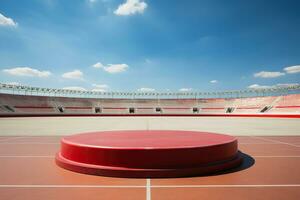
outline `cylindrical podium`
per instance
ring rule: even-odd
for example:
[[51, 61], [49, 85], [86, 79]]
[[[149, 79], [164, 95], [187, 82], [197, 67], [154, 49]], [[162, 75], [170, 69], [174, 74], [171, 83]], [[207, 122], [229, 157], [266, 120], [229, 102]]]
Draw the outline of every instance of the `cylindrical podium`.
[[220, 134], [203, 132], [191, 131], [141, 130], [137, 130], [131, 131], [125, 130], [123, 131], [105, 131], [79, 134], [65, 137], [61, 140], [61, 150], [56, 156], [56, 163], [63, 168], [77, 172], [88, 174], [118, 177], [148, 178], [161, 177], [177, 177], [203, 175], [214, 173], [232, 168], [238, 166], [242, 161], [238, 152], [237, 139], [232, 136]]

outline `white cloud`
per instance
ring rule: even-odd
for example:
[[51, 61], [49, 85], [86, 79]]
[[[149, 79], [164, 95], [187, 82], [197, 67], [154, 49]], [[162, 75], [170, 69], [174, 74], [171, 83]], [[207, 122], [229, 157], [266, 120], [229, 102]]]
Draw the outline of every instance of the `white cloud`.
[[156, 90], [153, 88], [146, 88], [142, 87], [144, 88], [139, 88], [138, 91], [143, 92], [153, 92]]
[[106, 92], [108, 90], [99, 88], [95, 88], [91, 90], [94, 92]]
[[104, 84], [93, 84], [92, 86], [96, 88], [92, 89], [92, 91], [100, 92], [104, 92], [108, 90], [107, 89], [110, 87], [108, 85]]
[[111, 73], [118, 73], [123, 72], [127, 70], [129, 66], [126, 64], [107, 64], [109, 65], [103, 68], [106, 72]]
[[248, 86], [248, 88], [253, 89], [266, 89], [270, 88], [283, 87], [295, 86], [299, 86], [300, 84], [296, 83], [287, 83], [285, 84], [278, 84], [269, 86], [263, 85], [255, 84]]
[[28, 67], [15, 67], [17, 68], [5, 69], [2, 71], [11, 75], [17, 76], [21, 76], [36, 77], [41, 77], [41, 78], [50, 76], [51, 74], [51, 72], [47, 71], [39, 71], [39, 70]]
[[126, 2], [118, 6], [118, 7], [114, 12], [114, 14], [119, 15], [132, 15], [138, 13], [143, 13], [145, 9], [146, 9], [148, 5], [144, 2], [139, 0], [126, 0]]
[[300, 65], [295, 65], [297, 66], [292, 66], [284, 68], [284, 71], [287, 71], [285, 72], [291, 74], [294, 73], [300, 73]]
[[192, 88], [182, 88], [178, 90], [181, 92], [187, 92], [192, 91]]
[[109, 86], [105, 84], [92, 84], [93, 87], [100, 88], [108, 88]]
[[79, 70], [75, 70], [73, 71], [64, 73], [62, 76], [63, 78], [70, 79], [82, 79], [83, 73]]
[[87, 0], [91, 3], [94, 3], [98, 1], [96, 0]]
[[276, 84], [277, 87], [286, 87], [295, 86], [299, 86], [300, 84], [298, 83], [288, 83], [284, 84]]
[[93, 65], [92, 66], [92, 67], [97, 68], [103, 68], [105, 66], [100, 62], [98, 62]]
[[210, 83], [214, 84], [219, 82], [216, 80], [212, 80], [211, 79]]
[[271, 86], [265, 86], [257, 84], [253, 84], [249, 86], [248, 87], [248, 88], [253, 89], [265, 89], [273, 87]]
[[274, 78], [285, 75], [285, 73], [279, 72], [274, 72], [262, 71], [257, 73], [256, 74], [255, 72], [254, 77], [265, 78]]
[[0, 13], [0, 26], [6, 26], [17, 27], [17, 23], [12, 19], [8, 17], [6, 17]]
[[129, 66], [126, 64], [110, 64], [106, 65], [106, 66], [101, 63], [102, 62], [98, 62], [96, 63], [92, 66], [92, 67], [100, 69], [102, 69], [107, 72], [110, 73], [118, 73], [123, 72], [127, 70]]
[[63, 89], [68, 90], [73, 90], [82, 91], [86, 91], [86, 89], [82, 87], [76, 86], [72, 86], [68, 87], [64, 87]]

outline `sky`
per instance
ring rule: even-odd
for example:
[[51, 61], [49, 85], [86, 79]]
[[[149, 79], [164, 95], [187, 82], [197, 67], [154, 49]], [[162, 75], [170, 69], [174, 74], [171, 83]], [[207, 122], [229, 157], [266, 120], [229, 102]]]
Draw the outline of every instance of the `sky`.
[[243, 90], [249, 88], [267, 88], [300, 83], [300, 0], [253, 0], [249, 1], [229, 0], [95, 0], [0, 0], [0, 82], [40, 87], [101, 91], [204, 91]]

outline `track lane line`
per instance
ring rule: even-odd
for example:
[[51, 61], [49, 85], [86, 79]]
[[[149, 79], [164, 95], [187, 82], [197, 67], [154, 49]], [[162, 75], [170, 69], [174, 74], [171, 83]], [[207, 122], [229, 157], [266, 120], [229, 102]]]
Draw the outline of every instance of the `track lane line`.
[[253, 156], [251, 157], [258, 158], [300, 158], [300, 156], [283, 156], [277, 155], [279, 156]]
[[25, 144], [32, 145], [36, 145], [34, 144], [41, 145], [58, 145], [61, 143], [53, 142], [54, 143], [48, 142], [50, 143], [44, 142], [0, 142], [0, 145], [27, 145]]
[[146, 200], [151, 200], [151, 180], [152, 179], [148, 178], [146, 180]]
[[300, 187], [300, 184], [270, 184], [266, 185], [254, 184], [249, 185], [251, 184], [247, 185], [154, 185], [150, 187], [155, 188], [247, 188], [264, 187]]
[[55, 158], [55, 156], [53, 155], [35, 155], [37, 156], [32, 155], [26, 156], [28, 155], [0, 155], [0, 158]]
[[[300, 184], [243, 184], [237, 184], [219, 185], [215, 184], [217, 185], [149, 185], [149, 188], [236, 188], [265, 187], [300, 187]], [[2, 184], [1, 186], [0, 184], [0, 188], [146, 188], [147, 190], [148, 186], [146, 185], [48, 185], [40, 185], [28, 184], [30, 185], [22, 184], [10, 184], [12, 185], [6, 184]]]
[[240, 146], [240, 144], [245, 145], [279, 145], [282, 143], [238, 143]]
[[284, 144], [295, 147], [300, 147], [300, 145], [296, 145], [284, 142], [282, 142], [277, 140], [264, 138], [263, 137], [251, 136], [251, 137], [259, 139], [266, 141], [273, 142], [280, 144]]
[[15, 184], [10, 185], [6, 184], [8, 185], [0, 185], [0, 188], [144, 188], [147, 186], [141, 185], [36, 185], [32, 184], [28, 185], [22, 184], [23, 185]]
[[0, 142], [5, 141], [9, 141], [18, 139], [27, 138], [26, 136], [17, 136], [8, 138], [2, 139], [0, 139]]

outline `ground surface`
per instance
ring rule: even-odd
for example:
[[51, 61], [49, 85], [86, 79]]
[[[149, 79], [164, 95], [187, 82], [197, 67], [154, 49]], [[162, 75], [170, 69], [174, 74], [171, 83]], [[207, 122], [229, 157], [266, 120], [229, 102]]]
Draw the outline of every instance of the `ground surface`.
[[[285, 199], [293, 200], [300, 199], [300, 135], [300, 119], [266, 119], [258, 118], [244, 119], [236, 118], [232, 120], [217, 118], [210, 119], [178, 118], [138, 118], [134, 119], [130, 118], [123, 119], [109, 118], [102, 119], [94, 118], [41, 118], [0, 119], [0, 167], [0, 199], [6, 200], [63, 199], [128, 199], [132, 200], [139, 199], [153, 200], [160, 199], [174, 200], [185, 199]], [[54, 161], [55, 153], [59, 151], [60, 134], [69, 134], [73, 132], [78, 132], [94, 130], [109, 130], [109, 125], [114, 130], [123, 128], [128, 129], [167, 129], [194, 130], [211, 131], [223, 133], [231, 133], [238, 136], [240, 150], [247, 155], [245, 164], [241, 169], [234, 172], [202, 177], [179, 178], [173, 179], [132, 179], [112, 178], [79, 174], [59, 168]], [[273, 136], [271, 135], [287, 134], [295, 136]], [[239, 126], [234, 128], [230, 126]]]
[[34, 118], [0, 118], [0, 127], [1, 131], [0, 135], [4, 136], [6, 135], [10, 136], [15, 135], [19, 136], [22, 135], [67, 135], [81, 132], [107, 130], [189, 130], [214, 132], [232, 135], [300, 135], [300, 118], [256, 118], [234, 117], [36, 117]]

